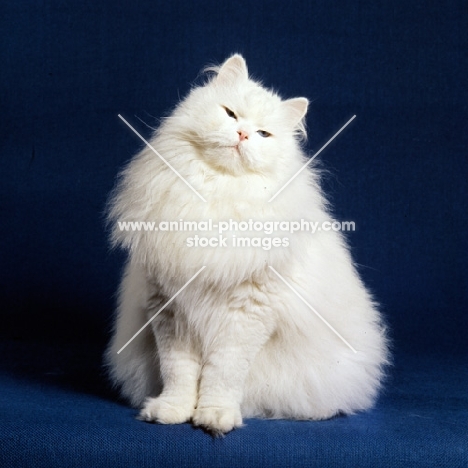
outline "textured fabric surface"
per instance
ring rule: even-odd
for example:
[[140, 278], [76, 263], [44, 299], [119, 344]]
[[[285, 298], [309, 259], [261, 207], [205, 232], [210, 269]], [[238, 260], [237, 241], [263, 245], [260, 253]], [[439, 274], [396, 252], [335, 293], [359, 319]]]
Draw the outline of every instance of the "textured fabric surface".
[[[44, 2], [5, 0], [0, 7], [0, 107], [1, 111], [0, 142], [1, 283], [0, 465], [5, 466], [425, 466], [468, 467], [467, 405], [468, 249], [466, 208], [468, 167], [466, 90], [467, 10], [466, 1], [321, 2], [313, 1], [181, 1], [137, 0], [130, 2], [49, 0]], [[323, 184], [339, 220], [355, 220], [357, 230], [347, 236], [360, 271], [382, 306], [397, 357], [384, 394], [373, 412], [319, 423], [249, 420], [245, 427], [218, 441], [187, 425], [169, 427], [144, 424], [108, 390], [100, 368], [101, 352], [107, 339], [123, 256], [109, 252], [103, 217], [105, 200], [121, 167], [142, 145], [117, 117], [120, 112], [145, 136], [188, 90], [205, 64], [218, 63], [234, 52], [242, 52], [253, 75], [286, 97], [305, 96], [312, 102], [307, 119], [309, 154], [316, 152], [353, 114], [357, 118], [319, 157], [326, 171]]]
[[190, 425], [166, 426], [141, 422], [135, 419], [137, 412], [118, 403], [104, 385], [98, 365], [100, 349], [80, 344], [57, 346], [34, 343], [7, 342], [1, 348], [2, 355], [17, 356], [9, 363], [3, 362], [0, 369], [0, 401], [2, 416], [0, 439], [0, 466], [5, 467], [78, 467], [82, 466], [197, 467], [362, 467], [388, 466], [405, 468], [410, 466], [455, 468], [468, 466], [468, 371], [465, 360], [459, 358], [423, 357], [403, 356], [397, 359], [386, 390], [375, 409], [371, 412], [319, 422], [245, 420], [245, 426], [220, 439], [215, 439]]

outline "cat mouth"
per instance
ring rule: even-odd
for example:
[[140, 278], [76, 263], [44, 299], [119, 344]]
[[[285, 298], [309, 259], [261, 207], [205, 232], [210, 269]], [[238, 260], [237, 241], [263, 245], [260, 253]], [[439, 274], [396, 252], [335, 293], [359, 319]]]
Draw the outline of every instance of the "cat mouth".
[[232, 147], [237, 153], [241, 154], [240, 149], [238, 145], [234, 145], [236, 146], [232, 146]]
[[237, 158], [243, 161], [246, 157], [244, 150], [239, 144], [234, 144], [232, 145], [228, 145], [222, 146], [223, 150], [232, 158]]
[[240, 150], [239, 145], [227, 145], [225, 146], [222, 147], [228, 149], [235, 151], [237, 154], [241, 155], [241, 154]]

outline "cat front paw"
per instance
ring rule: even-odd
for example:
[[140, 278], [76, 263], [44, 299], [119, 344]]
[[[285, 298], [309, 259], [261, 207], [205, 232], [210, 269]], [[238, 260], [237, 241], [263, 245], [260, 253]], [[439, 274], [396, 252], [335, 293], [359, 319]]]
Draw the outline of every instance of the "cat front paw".
[[192, 419], [194, 426], [200, 426], [217, 436], [221, 436], [229, 432], [235, 428], [242, 426], [242, 416], [239, 408], [223, 407], [203, 407], [195, 409], [195, 411]]
[[186, 422], [191, 419], [194, 411], [194, 405], [179, 398], [161, 396], [154, 398], [148, 398], [140, 412], [138, 419], [149, 422], [155, 422], [163, 424], [180, 424]]

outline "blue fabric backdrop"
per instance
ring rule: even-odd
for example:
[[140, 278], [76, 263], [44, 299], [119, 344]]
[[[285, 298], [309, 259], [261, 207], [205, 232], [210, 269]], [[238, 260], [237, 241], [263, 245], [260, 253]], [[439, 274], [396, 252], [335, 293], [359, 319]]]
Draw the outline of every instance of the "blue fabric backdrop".
[[[468, 292], [467, 195], [467, 5], [465, 1], [321, 2], [317, 1], [199, 2], [52, 0], [42, 2], [6, 0], [0, 8], [0, 109], [1, 311], [2, 363], [0, 367], [0, 404], [5, 417], [0, 437], [0, 460], [7, 466], [119, 466], [147, 466], [202, 466], [377, 466], [376, 459], [393, 466], [467, 466], [467, 296]], [[381, 303], [393, 339], [396, 358], [384, 396], [372, 413], [320, 423], [253, 422], [218, 443], [188, 425], [166, 428], [133, 421], [134, 411], [116, 403], [100, 371], [100, 354], [107, 339], [123, 255], [109, 251], [103, 217], [104, 203], [120, 168], [142, 145], [117, 117], [120, 112], [145, 136], [190, 88], [205, 64], [222, 61], [233, 52], [242, 52], [253, 75], [286, 97], [307, 96], [312, 102], [308, 116], [308, 151], [312, 154], [355, 113], [358, 118], [319, 156], [328, 173], [324, 185], [339, 219], [356, 221], [357, 231], [347, 236], [364, 278]]]

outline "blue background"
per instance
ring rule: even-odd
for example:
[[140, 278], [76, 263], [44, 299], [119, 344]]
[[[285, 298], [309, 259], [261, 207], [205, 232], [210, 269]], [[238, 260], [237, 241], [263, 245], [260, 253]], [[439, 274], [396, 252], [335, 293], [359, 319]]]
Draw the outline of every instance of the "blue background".
[[[81, 430], [65, 417], [72, 401], [84, 401], [76, 417], [102, 412], [109, 416], [97, 423], [99, 436], [70, 446], [77, 464], [91, 440], [101, 447], [102, 430], [130, 426], [128, 443], [142, 430], [142, 437], [186, 437], [192, 448], [222, 466], [229, 451], [216, 453], [204, 434], [185, 425], [178, 428], [155, 427], [132, 421], [133, 411], [117, 404], [100, 370], [100, 357], [108, 336], [123, 255], [109, 250], [104, 223], [104, 205], [117, 173], [142, 144], [116, 116], [121, 113], [146, 137], [194, 83], [200, 82], [199, 73], [205, 64], [221, 62], [233, 52], [243, 53], [253, 76], [285, 97], [305, 96], [312, 101], [307, 119], [309, 153], [313, 155], [354, 113], [358, 117], [319, 157], [328, 172], [323, 184], [339, 219], [356, 221], [357, 231], [347, 236], [366, 283], [381, 303], [393, 341], [395, 364], [391, 371], [387, 391], [374, 413], [323, 423], [253, 422], [229, 440], [239, 439], [247, 454], [262, 453], [255, 434], [243, 437], [249, 430], [275, 434], [281, 447], [291, 431], [310, 431], [284, 446], [283, 461], [301, 452], [296, 440], [313, 440], [319, 449], [301, 455], [305, 467], [318, 460], [321, 466], [336, 466], [337, 452], [368, 453], [369, 459], [347, 458], [350, 465], [375, 466], [374, 453], [410, 466], [403, 454], [416, 453], [413, 464], [427, 462], [426, 450], [434, 450], [434, 466], [452, 455], [451, 467], [468, 459], [465, 445], [467, 404], [466, 390], [468, 258], [466, 202], [467, 196], [467, 4], [463, 1], [323, 2], [317, 1], [201, 2], [121, 1], [5, 1], [0, 8], [0, 109], [1, 321], [0, 334], [7, 358], [2, 365], [5, 385], [2, 400], [9, 425], [4, 454], [8, 467], [31, 459], [23, 454], [39, 452], [45, 466], [67, 466], [70, 455], [65, 448], [54, 458], [44, 447], [54, 446], [54, 436], [37, 441], [17, 419], [35, 418], [47, 434]], [[362, 451], [354, 452], [340, 430], [352, 431], [353, 424], [360, 428]], [[55, 402], [49, 422], [41, 400], [46, 390]], [[333, 443], [329, 453], [318, 441], [320, 430], [332, 430], [323, 443]], [[116, 446], [108, 439], [102, 457], [102, 465]], [[408, 424], [411, 411], [427, 425]], [[162, 466], [183, 462], [166, 459], [153, 454]], [[231, 459], [234, 466], [249, 466], [249, 459]], [[365, 428], [371, 426], [382, 437], [369, 438]], [[443, 428], [430, 426], [440, 420], [454, 423]], [[436, 443], [427, 439], [430, 432], [438, 435]], [[337, 439], [343, 446], [333, 451]]]

